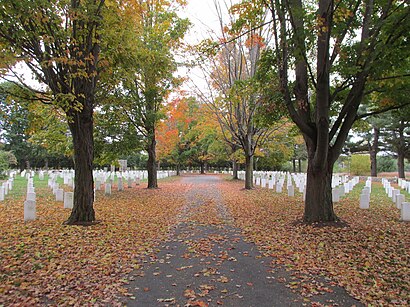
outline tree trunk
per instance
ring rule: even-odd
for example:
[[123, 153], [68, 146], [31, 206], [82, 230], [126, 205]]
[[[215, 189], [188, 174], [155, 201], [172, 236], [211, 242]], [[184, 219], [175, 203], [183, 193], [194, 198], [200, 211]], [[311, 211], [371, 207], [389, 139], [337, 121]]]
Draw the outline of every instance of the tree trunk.
[[298, 172], [301, 173], [302, 172], [301, 159], [298, 159]]
[[245, 189], [252, 189], [253, 187], [253, 155], [251, 155], [245, 154]]
[[179, 176], [180, 176], [180, 166], [179, 162], [176, 166], [176, 175]]
[[238, 180], [238, 164], [236, 160], [234, 160], [232, 161], [233, 175], [233, 180]]
[[155, 151], [156, 149], [156, 144], [155, 133], [150, 133], [150, 137], [148, 140], [147, 150], [148, 154], [147, 168], [148, 174], [148, 184], [147, 188], [149, 189], [153, 189], [158, 188], [157, 175], [156, 153]]
[[93, 207], [94, 196], [93, 169], [93, 154], [94, 150], [93, 135], [93, 128], [92, 109], [84, 106], [82, 112], [75, 112], [69, 123], [70, 130], [72, 135], [74, 150], [74, 164], [75, 176], [74, 181], [75, 185], [74, 192], [74, 199], [73, 208], [70, 216], [65, 223], [71, 225], [76, 224], [91, 223], [95, 221], [95, 213]]
[[205, 164], [201, 162], [200, 165], [200, 172], [201, 174], [205, 174], [204, 165]]
[[304, 220], [306, 222], [322, 222], [335, 221], [337, 218], [333, 209], [331, 181], [332, 183], [332, 173], [333, 165], [327, 165], [327, 168], [320, 169], [314, 167], [312, 159], [309, 156], [308, 161], [307, 181]]
[[371, 176], [373, 177], [377, 177], [377, 157], [379, 138], [379, 128], [373, 126], [373, 144], [370, 146], [369, 146], [371, 165]]
[[397, 152], [398, 158], [397, 156], [398, 174], [399, 178], [405, 178], [405, 171], [404, 167], [405, 151], [406, 150], [405, 143], [405, 138], [404, 133], [405, 125], [403, 120], [401, 120], [399, 126], [399, 136]]
[[397, 154], [398, 154], [397, 160], [398, 172], [398, 177], [404, 179], [405, 179], [405, 165], [404, 161], [405, 159], [405, 155], [403, 151], [402, 150], [398, 150]]
[[293, 167], [293, 172], [296, 173], [296, 159], [292, 159]]

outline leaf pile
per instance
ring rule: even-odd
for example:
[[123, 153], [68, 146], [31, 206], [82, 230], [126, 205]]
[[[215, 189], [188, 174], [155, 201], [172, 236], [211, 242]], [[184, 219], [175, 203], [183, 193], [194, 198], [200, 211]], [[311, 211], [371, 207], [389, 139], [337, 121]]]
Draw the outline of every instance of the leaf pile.
[[98, 191], [95, 205], [96, 215], [102, 223], [89, 227], [61, 225], [69, 216], [69, 210], [63, 208], [63, 204], [54, 201], [54, 196], [46, 189], [37, 190], [37, 220], [23, 224], [23, 199], [10, 199], [0, 204], [0, 305], [27, 305], [49, 304], [62, 306], [67, 305], [120, 305], [121, 294], [129, 295], [124, 287], [126, 274], [132, 270], [139, 267], [144, 257], [153, 253], [153, 247], [164, 238], [169, 228], [175, 221], [175, 216], [184, 202], [183, 194], [187, 186], [168, 183], [161, 183], [161, 189], [151, 190], [140, 188], [129, 189], [123, 192], [115, 192], [109, 197], [104, 196], [103, 191]]
[[359, 199], [357, 194], [362, 184], [358, 186], [352, 195], [335, 205], [335, 213], [347, 224], [340, 227], [320, 225], [310, 225], [294, 222], [303, 216], [303, 203], [300, 196], [290, 198], [282, 194], [277, 194], [267, 189], [259, 189], [248, 191], [239, 189], [242, 183], [233, 184], [225, 182], [222, 188], [225, 200], [238, 226], [243, 229], [244, 235], [257, 244], [263, 253], [274, 258], [271, 266], [285, 265], [295, 278], [286, 286], [308, 297], [313, 294], [331, 291], [316, 281], [312, 281], [311, 276], [318, 274], [331, 279], [363, 303], [375, 305], [410, 305], [410, 224], [399, 221], [400, 212], [385, 195], [380, 184], [373, 183], [371, 206], [369, 210], [359, 209]]

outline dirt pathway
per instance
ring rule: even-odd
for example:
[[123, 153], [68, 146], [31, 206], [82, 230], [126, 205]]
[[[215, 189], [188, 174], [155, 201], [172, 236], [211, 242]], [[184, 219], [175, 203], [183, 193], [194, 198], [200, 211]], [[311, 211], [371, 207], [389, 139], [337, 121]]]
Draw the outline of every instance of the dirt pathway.
[[182, 179], [182, 184], [189, 184], [190, 188], [186, 196], [186, 204], [178, 218], [179, 223], [171, 232], [168, 241], [158, 248], [158, 253], [146, 262], [141, 271], [133, 273], [130, 279], [129, 292], [134, 295], [127, 302], [127, 306], [311, 306], [313, 301], [316, 306], [326, 305], [345, 306], [362, 305], [346, 294], [345, 290], [332, 286], [333, 293], [327, 293], [307, 299], [291, 291], [283, 281], [290, 277], [286, 270], [272, 269], [269, 258], [262, 257], [253, 243], [245, 242], [240, 229], [234, 227], [228, 209], [224, 206], [218, 187], [221, 177], [209, 176], [187, 176]]

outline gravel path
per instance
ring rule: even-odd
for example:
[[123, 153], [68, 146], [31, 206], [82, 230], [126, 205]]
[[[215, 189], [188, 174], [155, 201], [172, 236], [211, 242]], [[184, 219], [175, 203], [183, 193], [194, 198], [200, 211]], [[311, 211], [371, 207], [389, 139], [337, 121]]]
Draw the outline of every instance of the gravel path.
[[[332, 293], [325, 292], [308, 298], [295, 293], [286, 285], [292, 276], [284, 269], [270, 267], [270, 258], [262, 257], [253, 243], [245, 242], [240, 229], [234, 227], [232, 218], [223, 203], [218, 187], [220, 176], [205, 176], [191, 176], [183, 177], [181, 183], [192, 186], [186, 194], [186, 204], [178, 217], [179, 224], [171, 231], [168, 241], [158, 248], [158, 253], [147, 261], [141, 271], [132, 273], [128, 290], [133, 296], [126, 301], [127, 306], [266, 306], [362, 306], [359, 302], [350, 297], [343, 289], [333, 286], [324, 278], [318, 279], [326, 289], [332, 289]], [[202, 220], [197, 218], [209, 214], [208, 208], [213, 205], [216, 219]]]

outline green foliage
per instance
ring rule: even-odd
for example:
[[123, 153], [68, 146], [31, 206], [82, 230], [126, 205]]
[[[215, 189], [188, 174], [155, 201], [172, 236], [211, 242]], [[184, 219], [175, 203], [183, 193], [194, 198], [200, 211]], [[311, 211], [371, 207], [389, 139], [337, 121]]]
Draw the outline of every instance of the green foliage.
[[397, 171], [397, 164], [395, 159], [389, 156], [378, 156], [377, 159], [377, 171], [380, 172], [393, 172]]
[[370, 156], [366, 154], [367, 155], [361, 154], [356, 154], [351, 156], [350, 169], [350, 173], [354, 175], [369, 175], [370, 173]]
[[6, 151], [0, 150], [0, 178], [4, 178], [5, 176], [5, 171], [7, 171], [12, 166], [18, 165], [17, 164], [17, 160], [13, 153]]

